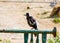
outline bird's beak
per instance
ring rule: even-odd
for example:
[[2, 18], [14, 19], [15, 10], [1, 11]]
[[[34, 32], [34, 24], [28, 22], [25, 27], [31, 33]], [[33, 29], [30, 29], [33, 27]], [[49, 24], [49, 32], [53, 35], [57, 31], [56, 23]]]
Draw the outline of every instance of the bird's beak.
[[26, 16], [25, 14], [24, 16]]

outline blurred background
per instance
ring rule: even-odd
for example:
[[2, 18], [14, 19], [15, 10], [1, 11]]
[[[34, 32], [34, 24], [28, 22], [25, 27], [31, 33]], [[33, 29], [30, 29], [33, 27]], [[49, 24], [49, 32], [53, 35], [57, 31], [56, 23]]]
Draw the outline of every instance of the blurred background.
[[[54, 16], [54, 14], [52, 12], [56, 13], [54, 11], [54, 8], [58, 9], [58, 7], [60, 7], [60, 0], [39, 0], [37, 1], [37, 0], [0, 0], [0, 29], [20, 29], [20, 30], [31, 30], [31, 27], [29, 27], [29, 25], [27, 24], [26, 17], [24, 16], [28, 12], [30, 15], [33, 16], [33, 17], [37, 21], [37, 24], [38, 24], [38, 30], [53, 30], [54, 27], [56, 27], [59, 34], [60, 36], [60, 16], [59, 16], [60, 15], [60, 9], [59, 12], [57, 12], [57, 14], [56, 14], [57, 16], [54, 17], [51, 17], [52, 14]], [[23, 34], [20, 33], [20, 34], [18, 33], [16, 34], [16, 33], [0, 33], [0, 39], [2, 39], [3, 41], [1, 43], [6, 43], [6, 41], [3, 40], [10, 40], [9, 42], [7, 41], [8, 43], [24, 43], [24, 39], [23, 39], [24, 37], [23, 37]], [[51, 35], [46, 36], [49, 37], [47, 39], [53, 36]], [[40, 34], [40, 38], [38, 39], [43, 40], [41, 39], [41, 34]], [[29, 40], [30, 40], [30, 36], [29, 36]], [[42, 41], [39, 42], [42, 43]], [[58, 18], [59, 20], [57, 20]], [[29, 6], [29, 9], [28, 9]], [[35, 43], [35, 40], [34, 43]], [[35, 37], [34, 38], [35, 39]], [[10, 42], [10, 41], [12, 41]], [[57, 21], [56, 20], [57, 20]], [[57, 23], [56, 22], [57, 22]], [[29, 34], [30, 35], [30, 34]], [[30, 41], [29, 41], [30, 42]]]

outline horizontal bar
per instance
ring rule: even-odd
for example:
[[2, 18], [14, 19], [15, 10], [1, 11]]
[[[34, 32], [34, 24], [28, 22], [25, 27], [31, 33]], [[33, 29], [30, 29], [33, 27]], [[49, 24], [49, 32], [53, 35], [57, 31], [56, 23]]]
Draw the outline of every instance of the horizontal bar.
[[49, 33], [50, 33], [50, 34], [54, 32], [55, 31], [50, 31], [46, 30], [46, 31], [34, 30], [0, 30], [0, 32], [5, 33], [47, 33], [45, 34]]

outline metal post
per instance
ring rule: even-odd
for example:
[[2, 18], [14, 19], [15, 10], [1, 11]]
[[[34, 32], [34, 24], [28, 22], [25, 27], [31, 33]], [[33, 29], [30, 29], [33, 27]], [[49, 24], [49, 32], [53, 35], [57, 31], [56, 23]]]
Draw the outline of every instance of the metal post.
[[24, 43], [28, 43], [28, 33], [24, 33]]
[[37, 34], [37, 36], [36, 43], [39, 43], [39, 34]]
[[31, 33], [31, 38], [30, 43], [33, 43], [33, 33]]
[[47, 36], [44, 32], [42, 35], [42, 43], [46, 43], [46, 38]]
[[56, 37], [56, 31], [57, 33], [56, 27], [54, 27], [53, 32], [53, 36]]

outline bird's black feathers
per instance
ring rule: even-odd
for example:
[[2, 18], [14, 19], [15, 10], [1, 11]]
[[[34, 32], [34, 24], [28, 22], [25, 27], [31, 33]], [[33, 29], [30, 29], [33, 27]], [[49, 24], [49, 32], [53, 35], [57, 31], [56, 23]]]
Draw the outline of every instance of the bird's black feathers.
[[26, 18], [29, 26], [34, 27], [32, 28], [37, 29], [37, 24], [35, 19], [31, 16], [29, 16], [29, 13], [26, 13]]
[[[26, 17], [28, 25], [34, 29], [37, 30], [37, 25], [36, 21], [33, 17], [28, 14], [30, 13], [26, 13]], [[34, 34], [35, 36], [37, 35], [35, 34]]]

